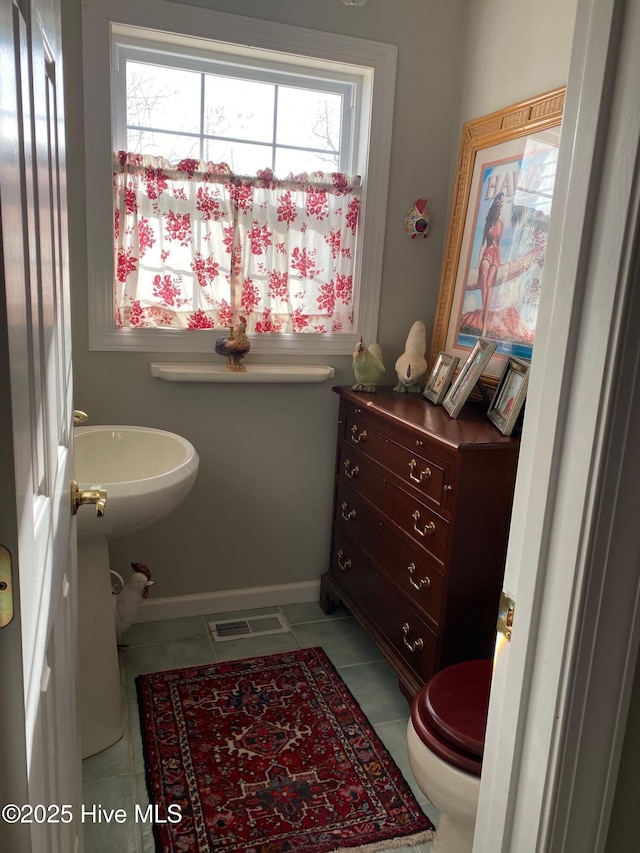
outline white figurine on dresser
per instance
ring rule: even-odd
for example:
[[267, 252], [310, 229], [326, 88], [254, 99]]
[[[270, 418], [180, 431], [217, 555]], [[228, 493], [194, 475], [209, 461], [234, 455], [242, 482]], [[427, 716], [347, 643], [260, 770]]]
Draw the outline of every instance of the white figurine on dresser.
[[427, 369], [427, 362], [425, 357], [426, 349], [426, 331], [425, 324], [421, 321], [416, 321], [412, 326], [406, 339], [405, 352], [397, 359], [395, 367], [398, 378], [398, 383], [393, 390], [400, 393], [422, 393], [424, 388]]

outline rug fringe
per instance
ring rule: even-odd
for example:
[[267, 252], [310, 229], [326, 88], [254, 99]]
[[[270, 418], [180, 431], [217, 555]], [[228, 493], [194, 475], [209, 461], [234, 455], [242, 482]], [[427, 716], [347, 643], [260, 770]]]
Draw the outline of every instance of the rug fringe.
[[433, 841], [435, 834], [433, 830], [427, 830], [411, 835], [372, 843], [354, 847], [344, 848], [337, 848], [331, 853], [378, 853], [378, 851], [383, 851], [410, 846], [420, 843]]

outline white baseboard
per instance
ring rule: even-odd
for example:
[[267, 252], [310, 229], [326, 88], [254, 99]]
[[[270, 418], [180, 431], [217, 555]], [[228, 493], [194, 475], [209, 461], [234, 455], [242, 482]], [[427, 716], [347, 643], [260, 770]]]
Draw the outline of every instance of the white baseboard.
[[148, 599], [143, 602], [137, 617], [136, 622], [148, 622], [166, 619], [213, 614], [275, 606], [319, 601], [320, 581], [303, 582], [189, 595]]

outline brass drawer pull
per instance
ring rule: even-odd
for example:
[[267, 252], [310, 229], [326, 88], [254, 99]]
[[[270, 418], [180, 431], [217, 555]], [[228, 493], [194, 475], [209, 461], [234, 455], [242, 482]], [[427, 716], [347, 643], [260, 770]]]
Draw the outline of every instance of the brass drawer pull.
[[351, 440], [357, 444], [365, 442], [367, 437], [367, 433], [365, 429], [358, 433], [359, 428], [355, 423], [351, 428]]
[[354, 509], [349, 510], [347, 502], [343, 501], [341, 505], [341, 514], [343, 519], [348, 522], [354, 520], [356, 517], [356, 510]]
[[359, 477], [359, 466], [352, 466], [351, 460], [346, 459], [343, 464], [344, 472], [347, 477], [351, 479]]
[[428, 522], [421, 528], [417, 526], [420, 521], [420, 510], [415, 510], [412, 515], [413, 523], [413, 527], [416, 533], [423, 537], [427, 535], [431, 535], [435, 533], [436, 527], [435, 522]]
[[351, 560], [347, 558], [345, 561], [344, 557], [344, 553], [342, 549], [339, 549], [337, 553], [337, 560], [339, 568], [343, 571], [347, 571], [351, 568], [352, 564]]
[[414, 575], [416, 571], [416, 565], [412, 562], [407, 567], [410, 577], [409, 579], [410, 583], [416, 590], [420, 591], [423, 589], [429, 589], [431, 581], [429, 577], [425, 576], [417, 582], [414, 579]]
[[411, 644], [407, 639], [407, 637], [411, 631], [409, 623], [404, 623], [402, 630], [403, 632], [403, 642], [406, 647], [409, 651], [413, 653], [417, 650], [422, 650], [424, 647], [424, 643], [423, 639], [419, 637]]
[[428, 466], [420, 472], [418, 476], [415, 476], [414, 472], [418, 464], [416, 460], [412, 459], [409, 464], [410, 471], [409, 478], [413, 481], [420, 484], [424, 481], [428, 480], [432, 474], [431, 470]]

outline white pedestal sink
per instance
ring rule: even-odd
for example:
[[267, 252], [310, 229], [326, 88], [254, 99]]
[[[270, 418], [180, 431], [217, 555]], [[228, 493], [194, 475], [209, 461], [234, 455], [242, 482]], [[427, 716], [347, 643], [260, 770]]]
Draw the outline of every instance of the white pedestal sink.
[[189, 493], [197, 476], [199, 457], [192, 444], [180, 436], [165, 431], [142, 427], [118, 425], [78, 426], [74, 431], [75, 478], [81, 490], [104, 489], [108, 493], [104, 517], [98, 518], [92, 506], [82, 507], [77, 515], [79, 594], [79, 687], [83, 758], [105, 749], [123, 735], [122, 699], [109, 566], [108, 539], [128, 534], [155, 523], [174, 509]]

